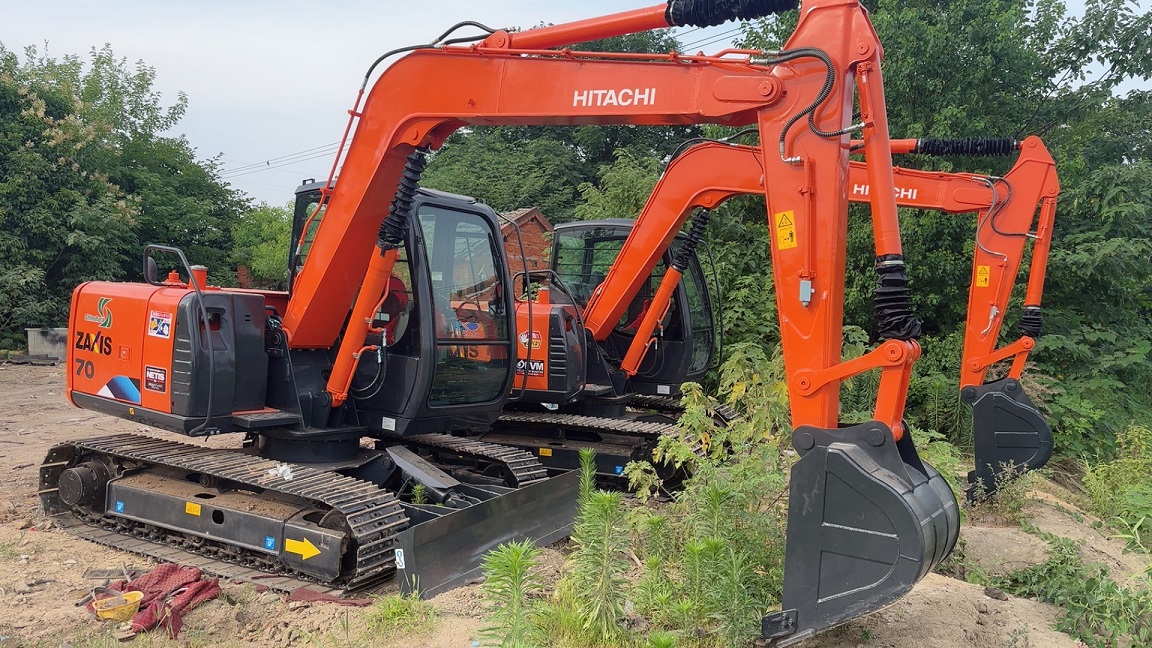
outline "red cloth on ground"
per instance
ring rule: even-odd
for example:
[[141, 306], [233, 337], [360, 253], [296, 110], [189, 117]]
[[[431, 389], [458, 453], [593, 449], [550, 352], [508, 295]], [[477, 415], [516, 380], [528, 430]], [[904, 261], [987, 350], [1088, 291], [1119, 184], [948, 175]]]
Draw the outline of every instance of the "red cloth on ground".
[[182, 618], [186, 613], [200, 604], [217, 596], [221, 590], [217, 579], [210, 580], [202, 579], [201, 569], [165, 563], [127, 583], [122, 580], [111, 584], [110, 588], [123, 592], [139, 591], [144, 594], [139, 611], [132, 617], [132, 632], [139, 633], [159, 626], [166, 627], [171, 638], [176, 637], [182, 625]]

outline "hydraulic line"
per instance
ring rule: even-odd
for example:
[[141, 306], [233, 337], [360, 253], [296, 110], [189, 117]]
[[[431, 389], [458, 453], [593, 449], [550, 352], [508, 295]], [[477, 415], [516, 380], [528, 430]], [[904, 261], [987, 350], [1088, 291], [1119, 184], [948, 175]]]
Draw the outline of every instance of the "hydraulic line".
[[773, 14], [778, 14], [798, 8], [797, 0], [668, 0], [665, 17], [670, 26], [684, 26], [703, 27], [716, 26], [731, 20], [749, 20]]

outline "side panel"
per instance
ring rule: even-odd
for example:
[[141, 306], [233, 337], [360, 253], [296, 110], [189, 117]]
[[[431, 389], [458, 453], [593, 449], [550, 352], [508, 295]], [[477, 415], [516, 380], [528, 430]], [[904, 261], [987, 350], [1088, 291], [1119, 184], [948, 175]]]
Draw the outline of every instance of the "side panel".
[[146, 408], [165, 413], [173, 412], [172, 391], [172, 370], [173, 350], [177, 321], [177, 307], [186, 290], [177, 288], [164, 288], [153, 293], [147, 305], [146, 324], [142, 339], [141, 396], [140, 404]]
[[89, 282], [79, 286], [73, 293], [69, 322], [69, 344], [67, 357], [68, 393], [71, 401], [74, 391], [141, 406], [145, 360], [144, 340], [147, 334], [151, 298], [161, 289], [147, 284], [121, 284], [105, 282]]
[[[546, 391], [550, 388], [548, 378], [549, 372], [549, 323], [553, 306], [545, 304], [533, 304], [531, 322], [528, 316], [528, 304], [524, 302], [517, 302], [516, 329], [518, 333], [515, 346], [516, 358], [516, 371], [513, 389], [518, 390], [524, 385], [528, 391]], [[526, 386], [523, 380], [527, 374]]]

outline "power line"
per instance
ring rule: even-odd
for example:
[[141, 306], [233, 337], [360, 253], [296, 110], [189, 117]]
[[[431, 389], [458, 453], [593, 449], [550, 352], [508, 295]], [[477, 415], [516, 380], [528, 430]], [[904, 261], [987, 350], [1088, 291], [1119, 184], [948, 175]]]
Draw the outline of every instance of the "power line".
[[743, 26], [741, 25], [718, 34], [712, 34], [696, 40], [692, 42], [684, 44], [681, 46], [686, 52], [689, 48], [693, 48], [717, 42], [726, 38], [730, 38], [743, 30]]
[[337, 141], [332, 143], [268, 159], [263, 161], [247, 164], [224, 170], [222, 173], [226, 175], [260, 167], [266, 167], [272, 164], [323, 150], [329, 152], [334, 151], [339, 144]]
[[[306, 156], [282, 161], [276, 164], [267, 164], [254, 168], [221, 175], [221, 179], [231, 179], [252, 174], [280, 168], [315, 159], [327, 158], [337, 151], [333, 149]], [[340, 152], [341, 154], [347, 150], [347, 146]], [[336, 148], [339, 148], [337, 144]]]
[[734, 35], [721, 35], [713, 38], [713, 39], [701, 42], [694, 46], [694, 48], [703, 48], [717, 43], [726, 42], [730, 43]]

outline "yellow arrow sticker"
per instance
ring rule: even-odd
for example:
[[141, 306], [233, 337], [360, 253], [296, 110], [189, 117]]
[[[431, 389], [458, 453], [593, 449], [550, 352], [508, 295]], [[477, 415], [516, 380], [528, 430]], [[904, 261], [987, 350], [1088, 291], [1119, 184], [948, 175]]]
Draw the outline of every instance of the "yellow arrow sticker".
[[304, 539], [299, 541], [288, 538], [285, 538], [284, 548], [287, 552], [299, 554], [302, 560], [306, 560], [319, 554], [322, 552], [305, 537]]
[[977, 265], [976, 284], [977, 287], [989, 287], [990, 283], [990, 266], [986, 265]]
[[795, 227], [793, 211], [789, 210], [775, 214], [777, 249], [781, 250], [794, 248], [798, 245]]

